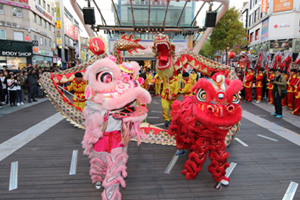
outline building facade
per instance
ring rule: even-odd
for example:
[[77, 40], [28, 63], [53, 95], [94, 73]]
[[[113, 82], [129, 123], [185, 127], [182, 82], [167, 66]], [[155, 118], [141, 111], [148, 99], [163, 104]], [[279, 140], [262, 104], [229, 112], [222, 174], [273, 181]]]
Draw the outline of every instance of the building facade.
[[[25, 67], [29, 64], [37, 64], [40, 66], [51, 66], [53, 62], [57, 62], [53, 53], [56, 47], [55, 42], [55, 19], [54, 15], [55, 11], [55, 0], [21, 0], [17, 1], [9, 0], [0, 0], [0, 41], [5, 44], [0, 46], [0, 65], [6, 65], [10, 68], [14, 68], [16, 69]], [[31, 45], [31, 51], [25, 52], [21, 49], [27, 49]]]
[[[248, 21], [249, 29], [250, 50], [258, 51], [262, 46], [266, 50], [273, 54], [278, 51], [285, 50], [291, 50], [294, 54], [294, 59], [300, 51], [300, 0], [268, 0], [270, 1], [262, 0], [250, 0], [249, 6], [250, 6]], [[262, 13], [262, 4], [267, 5], [266, 12]]]

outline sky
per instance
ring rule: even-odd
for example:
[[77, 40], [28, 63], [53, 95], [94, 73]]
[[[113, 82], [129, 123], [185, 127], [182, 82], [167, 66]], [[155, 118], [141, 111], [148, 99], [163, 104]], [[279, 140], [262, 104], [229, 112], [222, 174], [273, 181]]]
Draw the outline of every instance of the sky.
[[[111, 8], [112, 8], [111, 1], [109, 0], [105, 0], [108, 3], [104, 4], [99, 4], [100, 0], [96, 0], [100, 6], [99, 6], [104, 17], [107, 23], [107, 24], [111, 25], [114, 24], [114, 15]], [[80, 35], [83, 37], [89, 37], [84, 28], [84, 27], [77, 16], [71, 5], [71, 4], [69, 0], [65, 0], [64, 2], [64, 6], [70, 11], [73, 16], [80, 24]], [[230, 7], [242, 8], [243, 2], [249, 2], [249, 0], [230, 0]], [[208, 10], [208, 4], [206, 4], [200, 13], [197, 18], [198, 25], [202, 23], [205, 16], [205, 10]], [[77, 3], [82, 7], [80, 8], [87, 7], [87, 1], [85, 0], [77, 0]], [[96, 24], [101, 24], [101, 19], [99, 14], [96, 8], [95, 8], [96, 22]], [[196, 4], [195, 13], [199, 9], [203, 2], [199, 0]], [[217, 8], [221, 4], [219, 3], [214, 3], [213, 6], [213, 10]], [[99, 34], [105, 36], [103, 32], [101, 30]], [[91, 7], [95, 7], [94, 5], [91, 0]], [[118, 0], [114, 0], [114, 2], [118, 3]], [[105, 1], [101, 0], [101, 3]]]

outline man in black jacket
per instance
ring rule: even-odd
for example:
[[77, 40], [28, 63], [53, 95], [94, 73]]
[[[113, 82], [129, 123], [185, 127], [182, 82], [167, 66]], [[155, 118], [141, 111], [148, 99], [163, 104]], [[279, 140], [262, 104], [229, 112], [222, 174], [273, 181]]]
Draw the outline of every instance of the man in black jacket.
[[38, 75], [36, 69], [32, 67], [29, 67], [28, 76], [29, 92], [28, 99], [28, 103], [31, 103], [31, 99], [33, 99], [33, 103], [34, 102], [38, 101], [35, 99], [36, 95], [37, 87], [38, 81], [37, 83]]
[[282, 97], [284, 97], [284, 92], [286, 92], [287, 85], [286, 78], [282, 75], [282, 71], [278, 69], [276, 69], [275, 75], [276, 73], [276, 78], [272, 80], [271, 79], [271, 84], [274, 85], [272, 92], [272, 94], [274, 97], [274, 99], [275, 113], [271, 113], [271, 115], [275, 116], [278, 118], [282, 118]]

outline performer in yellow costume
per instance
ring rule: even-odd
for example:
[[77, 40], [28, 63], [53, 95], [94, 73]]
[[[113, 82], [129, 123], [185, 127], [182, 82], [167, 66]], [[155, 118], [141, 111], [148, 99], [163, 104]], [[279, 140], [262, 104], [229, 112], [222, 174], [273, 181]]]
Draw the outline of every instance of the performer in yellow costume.
[[191, 81], [192, 79], [193, 85], [196, 84], [197, 76], [197, 75], [195, 71], [196, 70], [193, 70], [191, 75], [190, 76]]
[[147, 69], [146, 78], [147, 76], [146, 81], [148, 82], [147, 85], [149, 86], [150, 85], [153, 78], [153, 77], [150, 72], [150, 68]]
[[180, 89], [182, 94], [184, 94], [186, 96], [191, 96], [194, 94], [191, 91], [192, 88], [194, 84], [193, 83], [192, 79], [190, 78], [188, 73], [186, 72], [183, 73], [183, 78], [185, 82], [185, 85], [183, 89]]
[[171, 117], [169, 113], [169, 107], [171, 111], [171, 106], [176, 99], [177, 101], [177, 97], [179, 90], [179, 83], [178, 79], [174, 76], [173, 77], [169, 79], [167, 78], [163, 78], [163, 89], [161, 95], [161, 101], [162, 105], [163, 117], [165, 121], [165, 125], [167, 128], [170, 124]]
[[161, 79], [158, 75], [157, 73], [155, 76], [155, 95], [159, 95], [161, 91]]
[[81, 112], [85, 106], [85, 100], [86, 102], [85, 95], [85, 91], [87, 84], [82, 78], [82, 73], [78, 72], [75, 75], [75, 77], [71, 83], [68, 87], [64, 87], [65, 90], [70, 91], [74, 90], [75, 91], [73, 99], [72, 99], [74, 103], [75, 107], [77, 107], [81, 109]]

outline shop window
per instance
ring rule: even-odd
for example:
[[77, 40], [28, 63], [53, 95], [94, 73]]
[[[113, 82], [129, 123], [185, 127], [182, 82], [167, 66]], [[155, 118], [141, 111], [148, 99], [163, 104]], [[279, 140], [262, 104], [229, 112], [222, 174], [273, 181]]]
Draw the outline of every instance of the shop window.
[[250, 33], [250, 38], [249, 39], [251, 43], [253, 40], [253, 33], [254, 32]]
[[260, 36], [260, 29], [257, 29], [255, 32], [255, 40], [259, 40]]
[[33, 22], [37, 23], [35, 22], [37, 22], [37, 18], [36, 14], [33, 14]]
[[24, 36], [23, 32], [14, 31], [14, 40], [23, 41], [24, 41]]
[[6, 34], [5, 30], [1, 30], [0, 28], [0, 39], [6, 39]]
[[40, 37], [40, 46], [43, 46], [43, 39], [44, 38]]
[[44, 20], [44, 27], [47, 28], [47, 22], [48, 21]]
[[43, 8], [46, 9], [46, 4], [45, 0], [43, 0]]
[[47, 8], [48, 13], [50, 13], [50, 5], [48, 3]]
[[0, 4], [0, 14], [4, 14], [4, 4]]
[[22, 17], [22, 8], [14, 7], [13, 6], [12, 11], [13, 16], [20, 17]]

